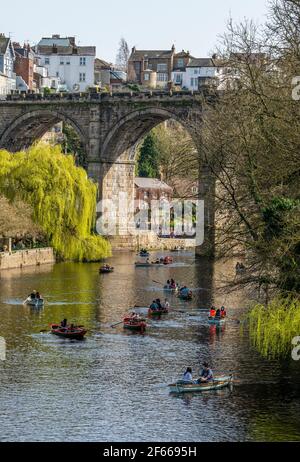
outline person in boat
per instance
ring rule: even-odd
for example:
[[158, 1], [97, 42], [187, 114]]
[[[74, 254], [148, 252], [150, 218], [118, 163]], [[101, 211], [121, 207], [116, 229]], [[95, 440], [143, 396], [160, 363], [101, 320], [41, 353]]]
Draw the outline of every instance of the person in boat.
[[188, 297], [190, 292], [190, 291], [187, 286], [185, 286], [181, 288], [180, 291], [180, 295], [184, 297]]
[[162, 308], [161, 302], [160, 299], [156, 299], [156, 303], [158, 307], [159, 312]]
[[157, 303], [154, 299], [151, 305], [150, 304], [150, 309], [153, 311], [158, 311], [159, 309], [159, 308]]
[[208, 363], [204, 361], [203, 366], [203, 367], [200, 373], [200, 377], [197, 382], [198, 383], [205, 383], [212, 382], [213, 380], [213, 372]]
[[216, 315], [215, 316], [216, 318], [220, 318], [221, 316], [221, 310], [219, 309], [216, 310]]
[[228, 315], [227, 314], [226, 310], [224, 306], [222, 306], [221, 309], [221, 317], [224, 318]]
[[62, 322], [61, 320], [61, 326], [62, 328], [66, 328], [67, 326], [67, 320], [65, 317], [65, 320], [64, 318]]
[[35, 300], [36, 298], [36, 294], [37, 294], [36, 290], [31, 291], [33, 292], [27, 297], [31, 299], [31, 300]]
[[166, 284], [169, 289], [171, 285], [171, 281], [169, 280], [168, 279]]
[[192, 370], [192, 368], [188, 367], [186, 371], [183, 376], [183, 382], [188, 383], [193, 383]]
[[36, 299], [40, 300], [41, 298], [41, 296], [39, 292], [36, 292]]
[[212, 306], [210, 310], [210, 317], [213, 318], [216, 316], [216, 310], [214, 306]]
[[175, 289], [176, 287], [176, 283], [174, 279], [172, 277], [170, 284], [172, 289]]
[[162, 306], [164, 308], [162, 309], [169, 310], [170, 306], [170, 305], [167, 299], [165, 299], [165, 301]]

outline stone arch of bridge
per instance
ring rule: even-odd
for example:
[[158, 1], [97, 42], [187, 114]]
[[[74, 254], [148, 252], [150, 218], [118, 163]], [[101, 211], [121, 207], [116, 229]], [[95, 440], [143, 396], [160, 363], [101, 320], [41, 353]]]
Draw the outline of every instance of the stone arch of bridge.
[[16, 152], [20, 150], [27, 149], [36, 141], [39, 139], [56, 124], [62, 121], [72, 126], [80, 138], [84, 151], [87, 152], [87, 139], [86, 135], [78, 124], [68, 115], [62, 112], [45, 109], [25, 112], [16, 118], [6, 129], [0, 138], [0, 146], [12, 152]]
[[[197, 133], [195, 130], [195, 124], [189, 118], [189, 112], [183, 113], [156, 107], [147, 107], [147, 108], [132, 111], [120, 119], [112, 128], [107, 135], [101, 147], [100, 158], [101, 171], [99, 185], [100, 198], [114, 202], [117, 210], [120, 197], [120, 193], [126, 194], [128, 202], [128, 213], [129, 224], [118, 227], [119, 234], [126, 234], [129, 229], [125, 226], [134, 227], [134, 189], [135, 167], [137, 147], [140, 141], [156, 126], [167, 120], [173, 120], [179, 123], [190, 135], [197, 149]], [[132, 204], [131, 209], [129, 204]]]

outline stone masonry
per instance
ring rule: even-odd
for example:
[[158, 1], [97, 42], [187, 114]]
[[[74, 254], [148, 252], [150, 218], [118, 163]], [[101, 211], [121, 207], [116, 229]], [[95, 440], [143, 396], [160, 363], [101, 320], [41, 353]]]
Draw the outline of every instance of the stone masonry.
[[[51, 95], [47, 98], [29, 100], [28, 96], [23, 98], [0, 101], [0, 149], [6, 149], [13, 152], [23, 149], [27, 149], [32, 143], [40, 138], [47, 130], [60, 121], [64, 121], [74, 128], [80, 137], [85, 153], [84, 166], [87, 170], [89, 176], [99, 184], [99, 199], [115, 199], [120, 192], [127, 193], [129, 202], [134, 200], [134, 180], [135, 148], [138, 142], [154, 127], [165, 120], [172, 119], [183, 125], [191, 135], [197, 147], [199, 147], [199, 134], [201, 129], [202, 111], [201, 97], [197, 94], [181, 93], [150, 93], [66, 95], [64, 98], [59, 95]], [[205, 197], [206, 216], [210, 217], [210, 227], [213, 216], [213, 204], [209, 198], [212, 187], [211, 181], [207, 181], [202, 187], [200, 199]], [[120, 229], [120, 234], [126, 234], [126, 230]], [[199, 252], [203, 252], [206, 246], [204, 245]]]

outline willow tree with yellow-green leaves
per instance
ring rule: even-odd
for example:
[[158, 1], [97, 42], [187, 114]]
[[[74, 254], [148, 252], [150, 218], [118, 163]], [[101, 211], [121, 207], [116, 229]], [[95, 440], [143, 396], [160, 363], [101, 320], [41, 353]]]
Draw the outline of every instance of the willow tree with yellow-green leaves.
[[37, 144], [25, 152], [11, 153], [4, 151], [0, 151], [0, 193], [12, 201], [21, 200], [31, 205], [33, 212], [33, 220], [39, 225], [46, 235], [50, 244], [61, 258], [79, 261], [97, 261], [110, 255], [110, 247], [108, 242], [103, 238], [93, 233], [95, 227], [97, 187], [88, 177], [84, 169], [76, 167], [72, 155], [64, 155], [59, 147], [53, 147], [46, 144]]

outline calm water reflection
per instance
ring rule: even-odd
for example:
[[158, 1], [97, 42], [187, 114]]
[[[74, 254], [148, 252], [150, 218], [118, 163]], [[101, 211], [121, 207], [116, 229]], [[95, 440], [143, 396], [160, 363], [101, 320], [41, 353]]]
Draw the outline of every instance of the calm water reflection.
[[[300, 440], [300, 363], [283, 364], [263, 360], [250, 346], [248, 340], [240, 336], [240, 326], [236, 321], [246, 305], [242, 294], [235, 294], [227, 297], [215, 295], [215, 288], [222, 279], [222, 275], [233, 271], [234, 263], [219, 264], [214, 267], [205, 260], [195, 260], [191, 253], [183, 253], [175, 256], [175, 264], [170, 267], [147, 269], [134, 267], [135, 255], [125, 253], [111, 259], [116, 269], [112, 275], [98, 275], [98, 265], [89, 265], [68, 263], [19, 271], [2, 272], [0, 276], [0, 336], [5, 337], [7, 344], [7, 360], [0, 363], [0, 441], [236, 441], [265, 440], [269, 441]], [[153, 281], [164, 282], [171, 276], [197, 290], [193, 302], [186, 304], [169, 295], [170, 304], [180, 312], [172, 313], [162, 320], [152, 321], [145, 337], [124, 332], [121, 325], [113, 329], [109, 325], [120, 320], [129, 307], [148, 305], [154, 297], [165, 297], [161, 286]], [[234, 372], [238, 382], [232, 390], [182, 396], [171, 396], [166, 385], [181, 375], [186, 366], [191, 365], [195, 371], [203, 359], [208, 359], [216, 371]], [[40, 331], [48, 328], [49, 323], [59, 321], [64, 317], [88, 327], [90, 332], [84, 342], [66, 341]], [[204, 308], [209, 306], [213, 299], [218, 304], [227, 303], [230, 318], [222, 331], [208, 325]], [[41, 311], [22, 306], [22, 302], [33, 288], [39, 290], [48, 302]]]

